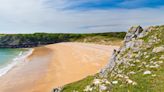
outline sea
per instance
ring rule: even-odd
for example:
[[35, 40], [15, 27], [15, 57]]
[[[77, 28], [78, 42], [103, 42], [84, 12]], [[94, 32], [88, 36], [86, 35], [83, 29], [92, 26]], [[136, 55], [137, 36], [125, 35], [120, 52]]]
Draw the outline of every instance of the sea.
[[0, 77], [6, 74], [7, 73], [19, 63], [24, 62], [25, 58], [30, 54], [32, 53], [32, 49], [19, 49], [5, 48], [0, 48]]

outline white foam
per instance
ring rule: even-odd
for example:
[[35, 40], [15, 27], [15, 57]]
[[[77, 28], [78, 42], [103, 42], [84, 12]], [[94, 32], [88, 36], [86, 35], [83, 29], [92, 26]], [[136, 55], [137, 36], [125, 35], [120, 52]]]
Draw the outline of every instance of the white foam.
[[0, 69], [0, 77], [6, 74], [7, 73], [19, 63], [20, 63], [24, 62], [27, 57], [31, 54], [32, 54], [33, 50], [34, 49], [28, 49], [30, 50], [23, 52], [22, 50], [17, 57], [13, 59], [14, 60], [10, 63], [6, 65], [1, 68]]

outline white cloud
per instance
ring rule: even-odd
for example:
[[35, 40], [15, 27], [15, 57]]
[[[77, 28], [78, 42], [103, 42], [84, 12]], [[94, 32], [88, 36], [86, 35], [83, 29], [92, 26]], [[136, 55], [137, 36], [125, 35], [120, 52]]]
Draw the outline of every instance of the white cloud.
[[[156, 25], [163, 24], [164, 22], [163, 17], [164, 19], [164, 9], [163, 7], [157, 8], [150, 8], [128, 9], [117, 9], [95, 10], [82, 11], [74, 10], [62, 10], [62, 8], [72, 5], [72, 3], [68, 3], [68, 1], [64, 0], [54, 0], [53, 2], [50, 0], [0, 0], [0, 32], [3, 33], [18, 33], [23, 32], [21, 33], [38, 32], [95, 32], [116, 31], [125, 31], [132, 25], [141, 25], [145, 26], [152, 25]], [[79, 3], [81, 0], [78, 2]]]

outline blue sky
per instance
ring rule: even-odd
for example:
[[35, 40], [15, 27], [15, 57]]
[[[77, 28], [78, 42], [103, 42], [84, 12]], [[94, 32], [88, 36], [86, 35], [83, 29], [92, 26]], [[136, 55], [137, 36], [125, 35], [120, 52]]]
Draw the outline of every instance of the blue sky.
[[[71, 4], [73, 5], [68, 8], [73, 9], [82, 9], [86, 10], [91, 9], [104, 9], [119, 8], [125, 8], [129, 9], [142, 8], [150, 7], [151, 8], [155, 8], [160, 7], [164, 5], [164, 1], [162, 0], [83, 0], [87, 2], [81, 2], [79, 3], [77, 2], [81, 0], [79, 0], [75, 1], [77, 0], [70, 0], [71, 2], [69, 3], [74, 2], [74, 4]], [[75, 3], [76, 2], [78, 3]]]
[[136, 25], [140, 25], [146, 27], [152, 25], [160, 25], [164, 24], [164, 1], [162, 0], [0, 0], [0, 33], [30, 33], [39, 32], [62, 33], [85, 33], [100, 32], [127, 31], [130, 26]]

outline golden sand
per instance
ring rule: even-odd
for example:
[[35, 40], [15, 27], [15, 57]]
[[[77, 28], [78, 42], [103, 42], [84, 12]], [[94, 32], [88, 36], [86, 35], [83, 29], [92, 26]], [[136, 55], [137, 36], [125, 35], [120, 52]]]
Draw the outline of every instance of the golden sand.
[[80, 80], [80, 79], [84, 78], [89, 75], [92, 75], [96, 73], [107, 64], [111, 55], [113, 51], [113, 49], [118, 49], [118, 47], [116, 46], [94, 45], [96, 44], [75, 43], [57, 43], [59, 44], [54, 44], [41, 47], [37, 48], [34, 48], [34, 50], [32, 54], [27, 58], [28, 62], [27, 61], [24, 63], [20, 64], [13, 69], [5, 75], [1, 77], [0, 78], [0, 92], [51, 92], [53, 88], [57, 87], [62, 86], [69, 83]]

